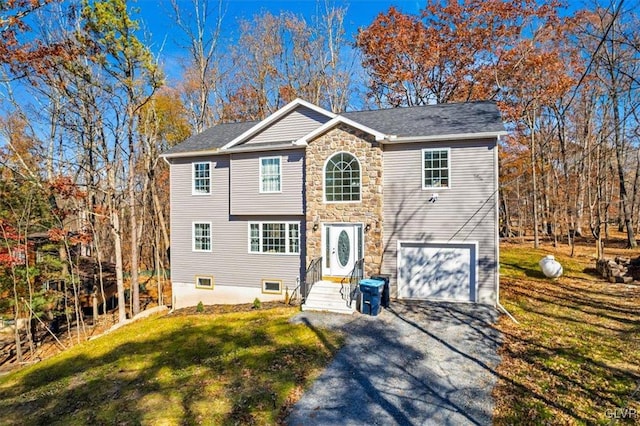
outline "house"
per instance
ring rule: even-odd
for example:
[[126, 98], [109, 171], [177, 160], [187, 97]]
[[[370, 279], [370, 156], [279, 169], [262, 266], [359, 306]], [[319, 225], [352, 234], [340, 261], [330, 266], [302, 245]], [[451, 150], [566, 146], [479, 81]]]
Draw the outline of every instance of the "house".
[[[335, 114], [298, 98], [262, 121], [221, 124], [192, 137], [162, 154], [170, 166], [171, 202], [171, 264], [174, 308], [198, 304], [235, 303], [280, 299], [300, 286], [304, 296], [316, 281], [343, 283], [341, 294], [351, 308], [354, 285], [359, 277], [389, 273], [392, 298], [419, 299], [496, 304], [498, 295], [498, 139], [506, 133], [497, 107], [493, 102], [455, 103]], [[352, 285], [345, 293], [344, 283]]]

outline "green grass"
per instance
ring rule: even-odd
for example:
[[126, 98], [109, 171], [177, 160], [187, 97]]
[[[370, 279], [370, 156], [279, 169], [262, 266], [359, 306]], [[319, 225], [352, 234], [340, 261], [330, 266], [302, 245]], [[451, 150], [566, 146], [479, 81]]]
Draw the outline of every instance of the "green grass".
[[542, 248], [536, 249], [523, 246], [510, 246], [501, 248], [500, 263], [500, 274], [501, 278], [516, 278], [548, 281], [539, 268], [538, 262], [544, 257], [551, 254], [560, 262], [563, 268], [563, 277], [582, 279], [593, 279], [594, 275], [591, 272], [594, 266], [590, 266], [587, 256], [573, 257], [554, 251], [549, 248]]
[[342, 342], [335, 334], [317, 331], [302, 325], [289, 325], [288, 320], [297, 310], [290, 308], [277, 308], [268, 310], [211, 315], [171, 316], [156, 317], [131, 324], [98, 339], [81, 344], [57, 356], [0, 379], [0, 423], [8, 425], [53, 424], [65, 425], [104, 424], [274, 424], [280, 420], [306, 387], [329, 361]]
[[494, 393], [496, 397], [495, 423], [499, 425], [520, 424], [611, 424], [613, 415], [619, 415], [615, 422], [623, 424], [640, 424], [640, 287], [610, 284], [593, 274], [593, 260], [586, 256], [571, 258], [561, 253], [553, 253], [564, 268], [564, 276], [554, 281], [543, 277], [537, 264], [540, 259], [551, 252], [551, 248], [535, 250], [519, 246], [501, 247], [501, 303], [520, 321], [518, 326], [503, 316], [497, 325], [504, 335], [504, 343], [501, 349], [502, 361], [498, 370], [499, 384]]

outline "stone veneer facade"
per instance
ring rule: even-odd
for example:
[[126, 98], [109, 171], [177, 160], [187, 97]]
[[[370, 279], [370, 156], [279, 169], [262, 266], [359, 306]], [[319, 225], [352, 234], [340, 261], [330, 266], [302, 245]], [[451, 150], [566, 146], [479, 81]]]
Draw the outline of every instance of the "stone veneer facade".
[[[363, 227], [370, 226], [369, 230], [364, 232], [364, 244], [365, 276], [379, 273], [382, 261], [383, 245], [383, 158], [381, 146], [372, 135], [341, 124], [308, 143], [305, 154], [306, 226], [306, 266], [314, 259], [322, 255], [322, 223], [362, 223]], [[361, 171], [361, 201], [349, 203], [324, 203], [324, 195], [323, 168], [328, 158], [337, 152], [348, 152], [356, 157], [360, 163]], [[318, 224], [318, 229], [313, 230], [314, 224]]]

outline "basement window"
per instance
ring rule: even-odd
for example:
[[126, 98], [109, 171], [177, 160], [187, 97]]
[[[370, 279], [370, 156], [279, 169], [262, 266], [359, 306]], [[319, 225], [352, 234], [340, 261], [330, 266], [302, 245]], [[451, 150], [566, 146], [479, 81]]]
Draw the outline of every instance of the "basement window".
[[273, 294], [281, 294], [282, 292], [282, 280], [263, 280], [262, 283], [262, 293]]
[[213, 277], [207, 276], [197, 276], [196, 279], [196, 288], [207, 289], [213, 289], [214, 285], [214, 282]]

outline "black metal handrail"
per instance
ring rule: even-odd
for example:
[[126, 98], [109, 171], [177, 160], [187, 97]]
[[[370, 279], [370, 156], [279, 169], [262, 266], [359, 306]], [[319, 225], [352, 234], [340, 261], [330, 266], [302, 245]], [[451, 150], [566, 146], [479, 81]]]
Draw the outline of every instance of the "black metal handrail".
[[359, 292], [359, 288], [358, 286], [364, 275], [364, 257], [355, 262], [354, 267], [350, 273], [348, 279], [349, 291], [346, 298], [347, 305], [350, 306], [354, 300], [356, 300]]
[[305, 302], [314, 284], [322, 279], [322, 257], [317, 257], [312, 260], [309, 265], [305, 273], [303, 285], [303, 302]]

